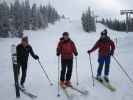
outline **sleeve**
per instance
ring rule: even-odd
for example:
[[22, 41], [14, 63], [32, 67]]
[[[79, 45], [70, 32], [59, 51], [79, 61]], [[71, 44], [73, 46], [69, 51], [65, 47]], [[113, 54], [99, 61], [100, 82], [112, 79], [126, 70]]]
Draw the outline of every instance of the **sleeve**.
[[115, 45], [113, 41], [111, 39], [111, 52], [114, 52], [115, 48]]
[[35, 60], [36, 58], [36, 56], [31, 46], [29, 46], [29, 51], [31, 55]]
[[73, 52], [76, 56], [78, 54], [77, 49], [74, 42], [72, 42]]
[[59, 42], [57, 46], [56, 53], [60, 55], [61, 51], [61, 42]]
[[98, 49], [99, 45], [99, 41], [96, 42], [96, 43], [90, 51], [91, 52], [96, 51], [94, 50]]

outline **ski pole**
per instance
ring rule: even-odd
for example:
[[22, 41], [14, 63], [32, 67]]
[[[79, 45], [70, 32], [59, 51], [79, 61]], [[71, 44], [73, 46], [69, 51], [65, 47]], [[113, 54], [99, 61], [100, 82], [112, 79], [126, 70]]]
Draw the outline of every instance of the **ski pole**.
[[91, 55], [89, 54], [90, 65], [91, 69], [92, 78], [93, 84], [93, 88], [94, 86], [94, 77], [92, 65], [91, 59]]
[[76, 63], [76, 81], [77, 87], [79, 85], [78, 74], [78, 67], [77, 60], [77, 56], [75, 57]]
[[60, 57], [58, 57], [58, 92], [57, 96], [60, 97], [60, 82], [59, 84], [60, 76]]
[[38, 63], [39, 63], [44, 73], [50, 84], [52, 87], [53, 84], [50, 79], [47, 73], [43, 67], [40, 61], [39, 60], [38, 58]]
[[131, 83], [133, 84], [133, 80], [129, 75], [124, 68], [119, 62], [115, 56], [113, 56], [114, 59], [121, 69], [125, 74]]

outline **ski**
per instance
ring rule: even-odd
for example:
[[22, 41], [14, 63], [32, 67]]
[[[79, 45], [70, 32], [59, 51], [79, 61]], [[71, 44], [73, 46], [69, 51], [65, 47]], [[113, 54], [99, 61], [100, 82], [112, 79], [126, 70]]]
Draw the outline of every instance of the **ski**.
[[108, 88], [109, 89], [111, 90], [109, 91], [115, 92], [116, 90], [117, 89], [108, 82], [103, 81], [105, 82], [104, 83]]
[[68, 100], [73, 100], [73, 95], [69, 94], [69, 92], [67, 90], [68, 87], [64, 87], [66, 88], [62, 88], [62, 89]]
[[73, 86], [68, 86], [68, 87], [77, 92], [78, 92], [83, 95], [88, 95], [88, 91], [86, 90], [84, 90], [84, 91], [77, 88]]
[[97, 80], [97, 82], [101, 83], [101, 84], [112, 92], [115, 92], [116, 91], [115, 87], [113, 87], [109, 82], [105, 82], [103, 79], [103, 82], [100, 82], [100, 81], [95, 78], [95, 80]]
[[37, 97], [37, 96], [27, 91], [25, 90], [27, 89], [21, 89], [23, 88], [19, 87], [19, 90], [24, 94], [30, 98], [32, 99], [36, 99]]
[[16, 94], [16, 98], [20, 98], [19, 84], [18, 79], [18, 68], [17, 64], [16, 51], [16, 46], [13, 44], [11, 47], [11, 55], [13, 67], [14, 78], [15, 88]]

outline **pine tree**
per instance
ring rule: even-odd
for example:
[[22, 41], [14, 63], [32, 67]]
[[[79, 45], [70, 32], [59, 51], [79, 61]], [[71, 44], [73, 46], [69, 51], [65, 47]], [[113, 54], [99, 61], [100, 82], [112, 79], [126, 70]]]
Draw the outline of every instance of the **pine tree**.
[[38, 6], [38, 8], [36, 4], [34, 4], [30, 6], [29, 0], [26, 0], [20, 3], [19, 0], [15, 0], [15, 2], [9, 5], [5, 2], [0, 3], [0, 36], [4, 37], [8, 37], [9, 35], [13, 37], [15, 36], [18, 37], [22, 37], [23, 35], [23, 30], [30, 30], [28, 29], [36, 30], [41, 28], [45, 29], [48, 25], [48, 23], [53, 23], [58, 20], [60, 19], [60, 17], [58, 13], [55, 8], [54, 8], [50, 5], [42, 6]]
[[13, 15], [13, 20], [14, 24], [12, 25], [14, 25], [14, 29], [17, 30], [15, 32], [17, 37], [22, 37], [22, 33], [24, 28], [24, 21], [23, 14], [24, 16], [23, 12], [22, 8], [23, 10], [23, 8], [19, 2], [20, 1], [16, 0], [13, 7], [13, 13], [12, 11]]
[[[126, 31], [126, 21], [115, 19], [110, 19], [112, 18], [108, 19], [102, 19], [101, 23], [105, 25], [111, 29], [119, 31]], [[131, 20], [129, 22], [131, 23], [128, 23], [129, 29], [129, 31], [133, 31], [132, 28], [133, 24]]]
[[9, 15], [9, 8], [6, 2], [4, 2], [0, 4], [0, 36], [3, 37], [8, 37], [9, 36], [8, 31], [9, 33], [9, 19], [8, 21]]
[[34, 3], [32, 7], [31, 18], [31, 29], [36, 30], [38, 27], [38, 19], [37, 21], [38, 17], [37, 19], [38, 16], [36, 3], [35, 5]]
[[29, 30], [30, 28], [31, 15], [31, 11], [30, 7], [29, 0], [25, 0], [24, 7], [25, 5], [24, 10], [24, 29]]
[[82, 14], [82, 19], [81, 17], [83, 28], [86, 32], [96, 31], [95, 19], [94, 14], [93, 16], [90, 8], [88, 8], [88, 10], [86, 12]]

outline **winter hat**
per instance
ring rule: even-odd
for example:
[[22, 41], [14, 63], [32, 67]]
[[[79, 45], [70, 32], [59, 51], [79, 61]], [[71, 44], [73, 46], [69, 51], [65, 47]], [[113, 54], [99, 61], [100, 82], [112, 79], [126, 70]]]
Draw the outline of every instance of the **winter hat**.
[[28, 38], [29, 37], [25, 36], [23, 38], [22, 36], [22, 41], [27, 42], [28, 42]]
[[69, 36], [69, 33], [68, 32], [64, 32], [63, 35], [64, 36]]
[[108, 31], [106, 30], [108, 29], [104, 29], [101, 33], [102, 37], [103, 35], [106, 36], [107, 36]]

